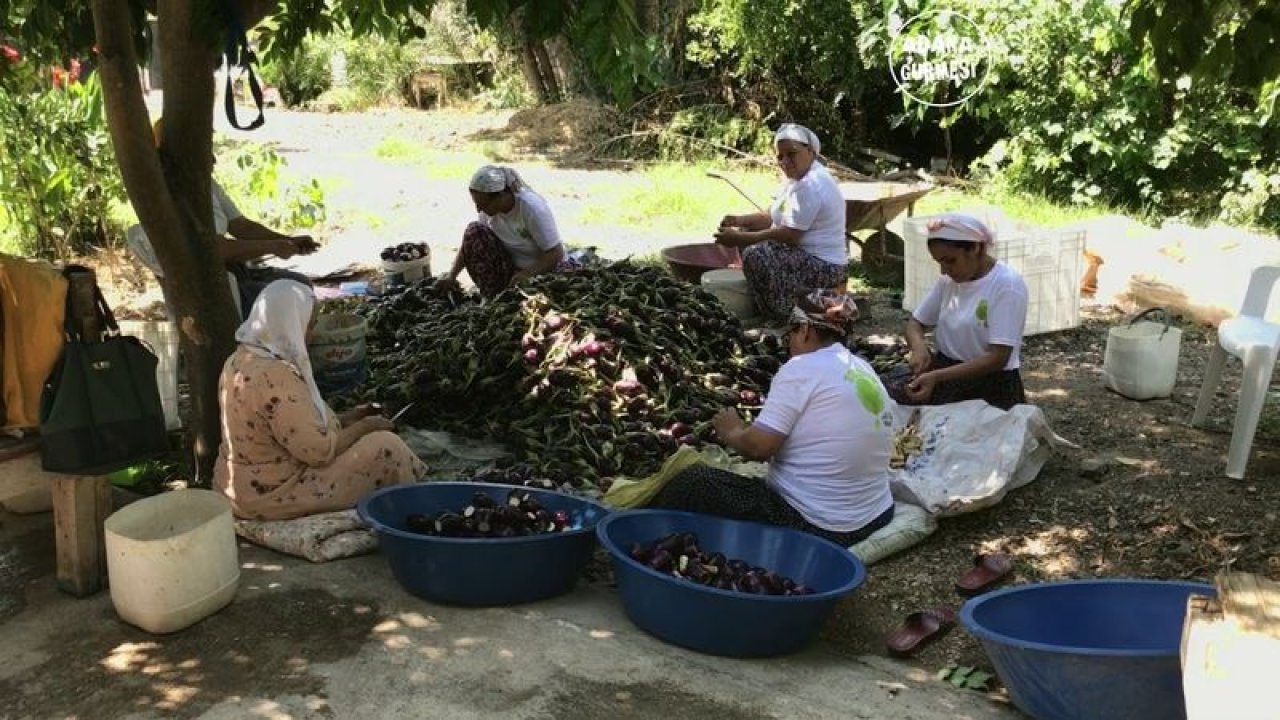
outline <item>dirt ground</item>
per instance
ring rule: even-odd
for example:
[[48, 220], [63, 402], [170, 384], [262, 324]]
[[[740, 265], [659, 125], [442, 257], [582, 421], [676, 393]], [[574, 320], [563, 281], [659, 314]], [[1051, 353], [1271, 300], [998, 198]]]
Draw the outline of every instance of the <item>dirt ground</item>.
[[[1230, 365], [1206, 430], [1188, 426], [1213, 333], [1202, 328], [1185, 325], [1178, 381], [1172, 398], [1142, 402], [1128, 400], [1103, 388], [1101, 369], [1107, 329], [1122, 318], [1106, 308], [1090, 308], [1078, 329], [1029, 338], [1023, 351], [1024, 377], [1030, 401], [1044, 409], [1052, 429], [1081, 448], [1052, 458], [1036, 480], [991, 509], [942, 521], [937, 532], [916, 548], [872, 567], [869, 580], [827, 632], [830, 639], [852, 653], [881, 653], [883, 637], [906, 613], [936, 605], [961, 606], [952, 585], [977, 552], [1002, 551], [1013, 555], [1017, 568], [1009, 583], [1091, 576], [1207, 579], [1226, 567], [1280, 578], [1280, 532], [1276, 528], [1280, 488], [1272, 479], [1280, 468], [1276, 434], [1265, 421], [1257, 439], [1246, 482], [1227, 480], [1223, 473], [1240, 367]], [[330, 192], [331, 222], [326, 230], [332, 251], [346, 257], [374, 259], [378, 245], [369, 238], [450, 228], [431, 236], [437, 272], [452, 258], [460, 230], [473, 212], [460, 192], [466, 179], [425, 177], [376, 158], [371, 149], [390, 132], [416, 138], [435, 148], [465, 153], [502, 135], [505, 114], [395, 113], [355, 116], [278, 113], [259, 136], [287, 155], [293, 172], [362, 178]], [[525, 175], [559, 207], [591, 202], [591, 184], [629, 182], [626, 172], [559, 167], [541, 161]], [[987, 666], [979, 644], [957, 629], [911, 661], [931, 672], [954, 664]], [[703, 238], [656, 237], [643, 228], [620, 227], [605, 254], [622, 255]], [[906, 314], [879, 295], [865, 332], [900, 333]], [[387, 222], [375, 231], [360, 225], [358, 212], [380, 214]], [[520, 148], [502, 147], [505, 159], [520, 158]], [[127, 305], [140, 295], [125, 291], [116, 300]]]

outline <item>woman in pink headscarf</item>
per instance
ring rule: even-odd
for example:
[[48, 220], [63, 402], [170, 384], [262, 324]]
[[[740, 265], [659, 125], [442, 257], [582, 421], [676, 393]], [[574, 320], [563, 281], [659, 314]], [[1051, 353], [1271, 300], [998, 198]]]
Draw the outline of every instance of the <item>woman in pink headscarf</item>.
[[[1028, 305], [1028, 289], [1021, 274], [989, 254], [996, 237], [983, 221], [968, 215], [951, 213], [939, 216], [928, 225], [928, 250], [940, 267], [942, 275], [908, 320], [906, 331], [913, 377], [897, 399], [908, 404], [940, 404], [980, 398], [1003, 410], [1026, 401], [1020, 371], [1020, 353]], [[925, 335], [928, 328], [933, 326], [936, 352], [931, 351]]]

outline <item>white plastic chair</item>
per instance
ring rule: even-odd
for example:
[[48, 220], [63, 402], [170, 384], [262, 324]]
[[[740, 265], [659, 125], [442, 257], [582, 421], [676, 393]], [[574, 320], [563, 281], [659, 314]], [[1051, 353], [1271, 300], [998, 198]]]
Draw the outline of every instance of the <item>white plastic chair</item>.
[[1218, 327], [1218, 342], [1212, 351], [1206, 367], [1204, 379], [1191, 423], [1194, 427], [1202, 424], [1211, 406], [1228, 354], [1240, 358], [1243, 364], [1243, 375], [1228, 457], [1226, 476], [1242, 480], [1280, 347], [1280, 326], [1264, 320], [1272, 289], [1280, 274], [1280, 266], [1263, 266], [1253, 269], [1240, 315], [1224, 321]]
[[[135, 224], [126, 230], [126, 245], [132, 254], [160, 280], [165, 276], [143, 227]], [[226, 272], [238, 318], [244, 318], [237, 278], [232, 272]], [[169, 315], [173, 314], [170, 309]]]

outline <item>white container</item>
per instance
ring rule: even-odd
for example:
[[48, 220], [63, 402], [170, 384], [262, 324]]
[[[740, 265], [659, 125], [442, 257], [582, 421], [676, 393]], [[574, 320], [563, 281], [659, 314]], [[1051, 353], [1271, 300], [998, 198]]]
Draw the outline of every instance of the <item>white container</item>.
[[1124, 325], [1111, 328], [1108, 335], [1103, 364], [1104, 380], [1107, 387], [1128, 398], [1137, 400], [1170, 397], [1176, 381], [1180, 353], [1181, 331], [1164, 323], [1139, 320], [1152, 311], [1148, 310]]
[[701, 276], [701, 286], [720, 300], [732, 314], [743, 320], [749, 319], [757, 315], [749, 286], [741, 269], [728, 268], [708, 271]]
[[156, 369], [158, 387], [167, 429], [175, 430], [181, 427], [178, 402], [178, 376], [179, 336], [176, 324], [169, 321], [123, 321], [118, 321], [122, 334], [137, 337], [147, 345], [157, 357], [159, 362]]
[[231, 508], [225, 497], [210, 490], [185, 489], [162, 494], [135, 502], [110, 515], [105, 522], [105, 540], [111, 600], [120, 618], [151, 633], [169, 633], [188, 627], [226, 606], [236, 594], [240, 571]]
[[[992, 222], [998, 237], [991, 254], [1020, 273], [1028, 285], [1029, 301], [1024, 334], [1028, 336], [1077, 327], [1080, 323], [1079, 289], [1083, 270], [1083, 256], [1086, 238], [1083, 231], [1058, 231], [1011, 223], [999, 218], [989, 218], [982, 212], [972, 214]], [[938, 266], [929, 253], [927, 245], [927, 225], [935, 216], [917, 216], [904, 222], [904, 259], [905, 278], [902, 308], [911, 312], [917, 307], [941, 276]]]
[[400, 262], [396, 261], [382, 260], [383, 276], [389, 280], [398, 277], [401, 284], [410, 284], [420, 281], [426, 277], [430, 276], [430, 254], [429, 249], [424, 257], [415, 260]]

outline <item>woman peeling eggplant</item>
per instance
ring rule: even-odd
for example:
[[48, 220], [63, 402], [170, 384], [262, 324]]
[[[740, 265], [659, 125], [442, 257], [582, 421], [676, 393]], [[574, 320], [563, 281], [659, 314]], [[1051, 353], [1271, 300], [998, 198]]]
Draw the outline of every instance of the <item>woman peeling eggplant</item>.
[[780, 321], [785, 318], [797, 293], [809, 288], [837, 288], [847, 283], [849, 255], [845, 232], [846, 204], [835, 179], [820, 160], [821, 144], [816, 134], [804, 126], [788, 123], [778, 129], [774, 142], [778, 164], [786, 179], [773, 206], [766, 212], [724, 216], [714, 237], [717, 243], [742, 249], [743, 271], [761, 313], [768, 318]]
[[791, 356], [774, 378], [762, 410], [754, 423], [746, 424], [734, 409], [725, 408], [715, 416], [714, 427], [723, 444], [746, 457], [770, 462], [765, 481], [699, 465], [675, 475], [653, 500], [650, 507], [689, 511], [736, 519], [768, 523], [803, 530], [846, 546], [862, 540], [893, 520], [893, 503], [889, 487], [888, 466], [892, 443], [890, 419], [887, 414], [888, 395], [870, 365], [846, 349], [843, 342], [858, 311], [849, 296], [819, 290], [802, 297], [791, 311], [787, 341]]
[[509, 287], [540, 274], [573, 268], [574, 264], [568, 257], [550, 208], [545, 199], [530, 188], [512, 167], [486, 165], [475, 172], [469, 184], [469, 191], [479, 217], [466, 228], [461, 245], [451, 270], [437, 281], [437, 288], [456, 289], [458, 276], [466, 270], [482, 295], [491, 298]]

